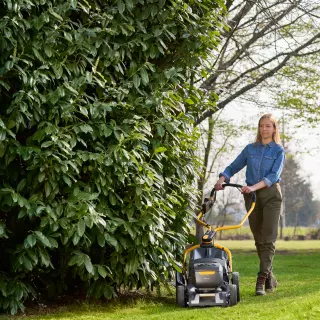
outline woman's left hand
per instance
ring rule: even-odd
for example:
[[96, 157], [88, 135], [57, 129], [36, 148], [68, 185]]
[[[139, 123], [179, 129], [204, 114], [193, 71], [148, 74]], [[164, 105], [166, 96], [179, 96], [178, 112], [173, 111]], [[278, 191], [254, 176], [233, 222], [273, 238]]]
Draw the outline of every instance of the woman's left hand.
[[248, 186], [244, 186], [241, 188], [241, 192], [244, 193], [250, 193], [255, 191], [253, 187]]

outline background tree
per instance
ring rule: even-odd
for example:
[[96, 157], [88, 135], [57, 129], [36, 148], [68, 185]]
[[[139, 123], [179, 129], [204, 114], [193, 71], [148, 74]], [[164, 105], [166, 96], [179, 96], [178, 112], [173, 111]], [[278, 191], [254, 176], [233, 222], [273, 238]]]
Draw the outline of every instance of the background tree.
[[[320, 49], [319, 44], [320, 32], [319, 27], [320, 7], [317, 2], [308, 0], [287, 1], [279, 0], [271, 1], [236, 1], [229, 9], [228, 22], [231, 28], [223, 34], [222, 48], [213, 63], [218, 68], [207, 69], [208, 75], [203, 81], [199, 80], [203, 89], [209, 92], [212, 90], [221, 94], [214, 110], [203, 110], [197, 121], [199, 123], [211, 116], [218, 109], [222, 109], [229, 103], [238, 98], [257, 102], [258, 93], [262, 84], [264, 92], [269, 93], [271, 98], [279, 94], [279, 86], [282, 90], [286, 89], [287, 82], [284, 83], [283, 79], [288, 79], [298, 85], [303, 81], [308, 83], [314, 81], [313, 74], [318, 79], [318, 74], [309, 59], [317, 59]], [[293, 71], [289, 74], [283, 71], [289, 69]], [[309, 77], [305, 77], [307, 70]]]
[[[213, 115], [209, 121], [209, 125], [208, 129], [201, 125], [200, 126], [201, 139], [199, 139], [199, 147], [200, 157], [204, 160], [204, 164], [200, 173], [198, 181], [199, 196], [198, 201], [198, 207], [202, 204], [205, 197], [208, 197], [217, 179], [220, 172], [224, 170], [230, 160], [229, 154], [239, 149], [237, 144], [239, 139], [242, 139], [243, 136], [250, 131], [249, 126], [241, 125], [228, 121], [219, 119], [220, 113], [218, 112]], [[227, 214], [228, 207], [234, 205], [235, 197], [238, 198], [240, 192], [232, 188], [228, 188], [223, 192], [219, 192], [218, 197], [213, 209], [214, 215], [210, 214], [210, 224], [223, 225], [228, 222], [230, 217]], [[232, 179], [232, 183], [244, 184], [244, 171]], [[201, 240], [203, 233], [203, 227], [196, 224], [196, 237], [199, 242]], [[200, 153], [204, 150], [204, 154]], [[235, 202], [238, 203], [239, 199]]]
[[217, 171], [226, 165], [225, 159], [227, 154], [235, 148], [235, 142], [237, 138], [242, 135], [248, 130], [248, 126], [240, 126], [230, 122], [220, 119], [220, 114], [216, 113], [208, 120], [208, 129], [204, 126], [200, 126], [200, 132], [201, 138], [198, 145], [199, 156], [203, 161], [203, 166], [198, 180], [199, 198], [199, 205], [201, 205], [204, 197], [210, 193], [213, 187], [214, 180], [213, 176], [217, 179], [219, 171]]
[[[204, 101], [212, 96], [212, 92], [219, 93], [219, 100], [211, 105], [200, 105], [197, 123], [206, 128], [206, 132], [211, 132], [212, 124], [212, 116], [230, 103], [252, 104], [258, 108], [268, 108], [273, 107], [285, 110], [287, 123], [292, 118], [300, 118], [301, 124], [310, 123], [316, 126], [319, 116], [319, 73], [317, 69], [317, 63], [319, 59], [320, 45], [319, 41], [320, 35], [320, 6], [316, 1], [308, 0], [286, 1], [281, 0], [263, 1], [249, 1], [236, 1], [229, 7], [227, 19], [230, 29], [223, 32], [221, 37], [220, 50], [202, 75], [195, 80], [203, 91]], [[210, 150], [213, 139], [223, 145], [224, 137], [209, 134], [205, 133], [204, 137], [205, 143], [203, 150], [203, 170], [199, 184], [199, 189], [203, 191], [206, 186], [203, 182], [208, 181], [209, 166], [208, 159], [215, 159]]]
[[292, 157], [288, 156], [285, 164], [282, 176], [285, 186], [286, 193], [284, 199], [285, 204], [286, 226], [295, 226], [295, 233], [299, 226], [308, 226], [312, 225], [316, 223], [319, 205], [319, 201], [314, 200], [310, 183], [306, 178], [302, 176], [300, 172], [300, 168], [297, 161]]
[[23, 308], [23, 301], [33, 296], [47, 299], [70, 293], [75, 296], [79, 291], [91, 296], [111, 298], [117, 294], [119, 287], [150, 285], [151, 281], [159, 281], [161, 273], [168, 277], [175, 259], [181, 251], [188, 227], [189, 215], [194, 209], [195, 193], [192, 185], [196, 175], [197, 161], [194, 153], [198, 137], [193, 121], [196, 110], [194, 101], [202, 99], [202, 91], [194, 87], [192, 79], [203, 71], [201, 67], [217, 47], [219, 31], [223, 26], [222, 15], [225, 4], [221, 1], [170, 1], [116, 0], [112, 1], [42, 0], [5, 0], [0, 3], [0, 179], [1, 183], [0, 196], [0, 309], [16, 313], [19, 308]]

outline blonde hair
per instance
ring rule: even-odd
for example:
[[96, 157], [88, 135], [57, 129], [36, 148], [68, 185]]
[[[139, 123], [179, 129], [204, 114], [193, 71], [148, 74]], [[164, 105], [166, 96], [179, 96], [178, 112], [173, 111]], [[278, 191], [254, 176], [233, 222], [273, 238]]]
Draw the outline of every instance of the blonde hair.
[[257, 134], [256, 138], [255, 143], [258, 143], [262, 141], [262, 136], [261, 138], [259, 127], [260, 129], [260, 123], [262, 119], [268, 119], [272, 122], [275, 129], [275, 131], [273, 134], [273, 141], [278, 144], [281, 144], [281, 142], [279, 128], [278, 122], [276, 118], [270, 113], [260, 116], [262, 117], [259, 119], [258, 126]]

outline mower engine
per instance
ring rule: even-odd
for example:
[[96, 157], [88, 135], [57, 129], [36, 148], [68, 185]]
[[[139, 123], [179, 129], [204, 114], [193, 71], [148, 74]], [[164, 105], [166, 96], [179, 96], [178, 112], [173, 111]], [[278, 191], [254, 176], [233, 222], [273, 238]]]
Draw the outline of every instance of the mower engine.
[[216, 263], [196, 262], [192, 265], [190, 272], [191, 280], [193, 286], [200, 289], [207, 288], [217, 288], [221, 286], [223, 282], [223, 268], [220, 264]]

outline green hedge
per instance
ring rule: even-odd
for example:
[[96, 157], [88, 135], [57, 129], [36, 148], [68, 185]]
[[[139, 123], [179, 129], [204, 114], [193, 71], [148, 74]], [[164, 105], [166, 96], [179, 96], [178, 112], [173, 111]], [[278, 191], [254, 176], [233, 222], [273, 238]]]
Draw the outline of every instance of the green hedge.
[[148, 286], [163, 274], [168, 278], [177, 257], [181, 253], [196, 195], [193, 185], [197, 168], [197, 160], [194, 153], [198, 136], [193, 124], [198, 104], [204, 94], [190, 85], [190, 79], [196, 79], [202, 71], [199, 66], [217, 46], [223, 1], [103, 0], [3, 0], [0, 5], [0, 251], [0, 310], [16, 313], [27, 299], [54, 299], [68, 293], [81, 293], [88, 296], [113, 298], [120, 286]]

